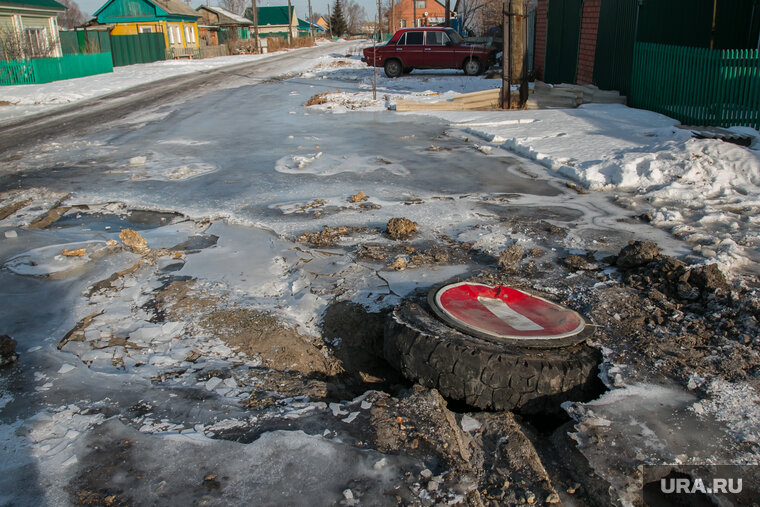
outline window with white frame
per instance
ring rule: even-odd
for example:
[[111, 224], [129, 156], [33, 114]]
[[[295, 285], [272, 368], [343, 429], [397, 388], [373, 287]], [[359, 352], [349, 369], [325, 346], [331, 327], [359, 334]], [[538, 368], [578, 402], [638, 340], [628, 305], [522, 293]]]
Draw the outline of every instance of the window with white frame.
[[196, 43], [195, 34], [192, 26], [186, 24], [185, 29], [185, 40], [189, 43]]
[[174, 27], [170, 25], [168, 28], [168, 33], [167, 31], [168, 39], [170, 44], [174, 44], [175, 43], [174, 34]]
[[414, 0], [414, 5], [416, 9], [425, 9], [426, 7], [426, 0]]
[[400, 28], [406, 28], [407, 26], [407, 20], [405, 19], [401, 19], [400, 22]]
[[149, 26], [140, 26], [140, 33], [152, 33], [153, 31], [153, 27]]
[[31, 28], [26, 28], [25, 33], [28, 49], [31, 57], [41, 57], [46, 56], [47, 50], [47, 37], [45, 28], [39, 27], [33, 27]]

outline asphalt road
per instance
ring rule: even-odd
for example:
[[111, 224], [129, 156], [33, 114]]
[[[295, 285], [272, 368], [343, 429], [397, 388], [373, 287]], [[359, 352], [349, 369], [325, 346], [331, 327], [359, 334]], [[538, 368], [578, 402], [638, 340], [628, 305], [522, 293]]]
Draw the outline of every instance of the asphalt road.
[[117, 120], [145, 107], [182, 99], [182, 97], [196, 97], [223, 87], [241, 83], [262, 82], [283, 77], [283, 69], [287, 68], [287, 61], [311, 59], [348, 48], [351, 43], [336, 43], [277, 54], [263, 60], [171, 77], [69, 105], [48, 112], [0, 123], [0, 161], [22, 147], [52, 139], [63, 134], [70, 135], [80, 135], [97, 128], [104, 122]]

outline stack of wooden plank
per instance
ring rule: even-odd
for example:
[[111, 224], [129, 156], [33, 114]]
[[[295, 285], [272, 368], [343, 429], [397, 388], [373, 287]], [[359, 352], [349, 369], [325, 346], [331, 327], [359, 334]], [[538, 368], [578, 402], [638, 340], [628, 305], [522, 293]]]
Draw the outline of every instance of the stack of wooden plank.
[[[552, 108], [574, 108], [586, 103], [614, 103], [625, 104], [627, 99], [615, 91], [603, 91], [592, 85], [578, 85], [562, 84], [553, 86], [537, 81], [531, 90], [525, 108], [530, 110]], [[451, 111], [490, 110], [499, 108], [500, 87], [488, 90], [459, 95], [450, 101], [426, 102], [421, 102], [406, 100], [397, 100], [396, 105], [396, 111], [441, 110]]]
[[396, 111], [400, 112], [407, 111], [430, 110], [462, 111], [473, 110], [490, 110], [499, 108], [499, 100], [501, 88], [487, 90], [457, 95], [454, 99], [446, 101], [430, 102], [422, 102], [407, 100], [396, 100]]

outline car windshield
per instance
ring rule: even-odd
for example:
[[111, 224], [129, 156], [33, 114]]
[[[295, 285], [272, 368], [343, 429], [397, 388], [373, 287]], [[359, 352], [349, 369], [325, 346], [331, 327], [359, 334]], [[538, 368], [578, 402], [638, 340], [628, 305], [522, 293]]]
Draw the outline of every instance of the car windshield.
[[462, 44], [464, 41], [463, 37], [455, 31], [453, 30], [449, 30], [445, 31], [447, 32], [449, 36], [452, 40], [454, 44]]

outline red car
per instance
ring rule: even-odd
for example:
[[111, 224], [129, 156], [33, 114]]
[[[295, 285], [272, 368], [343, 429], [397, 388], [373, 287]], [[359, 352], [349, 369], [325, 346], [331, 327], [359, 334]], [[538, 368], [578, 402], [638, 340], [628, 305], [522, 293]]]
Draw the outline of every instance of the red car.
[[387, 76], [392, 78], [410, 72], [415, 68], [441, 68], [462, 69], [466, 75], [477, 75], [483, 73], [494, 61], [495, 49], [480, 45], [467, 44], [461, 36], [451, 28], [434, 27], [402, 28], [385, 44], [364, 49], [362, 61], [371, 66], [383, 67]]

